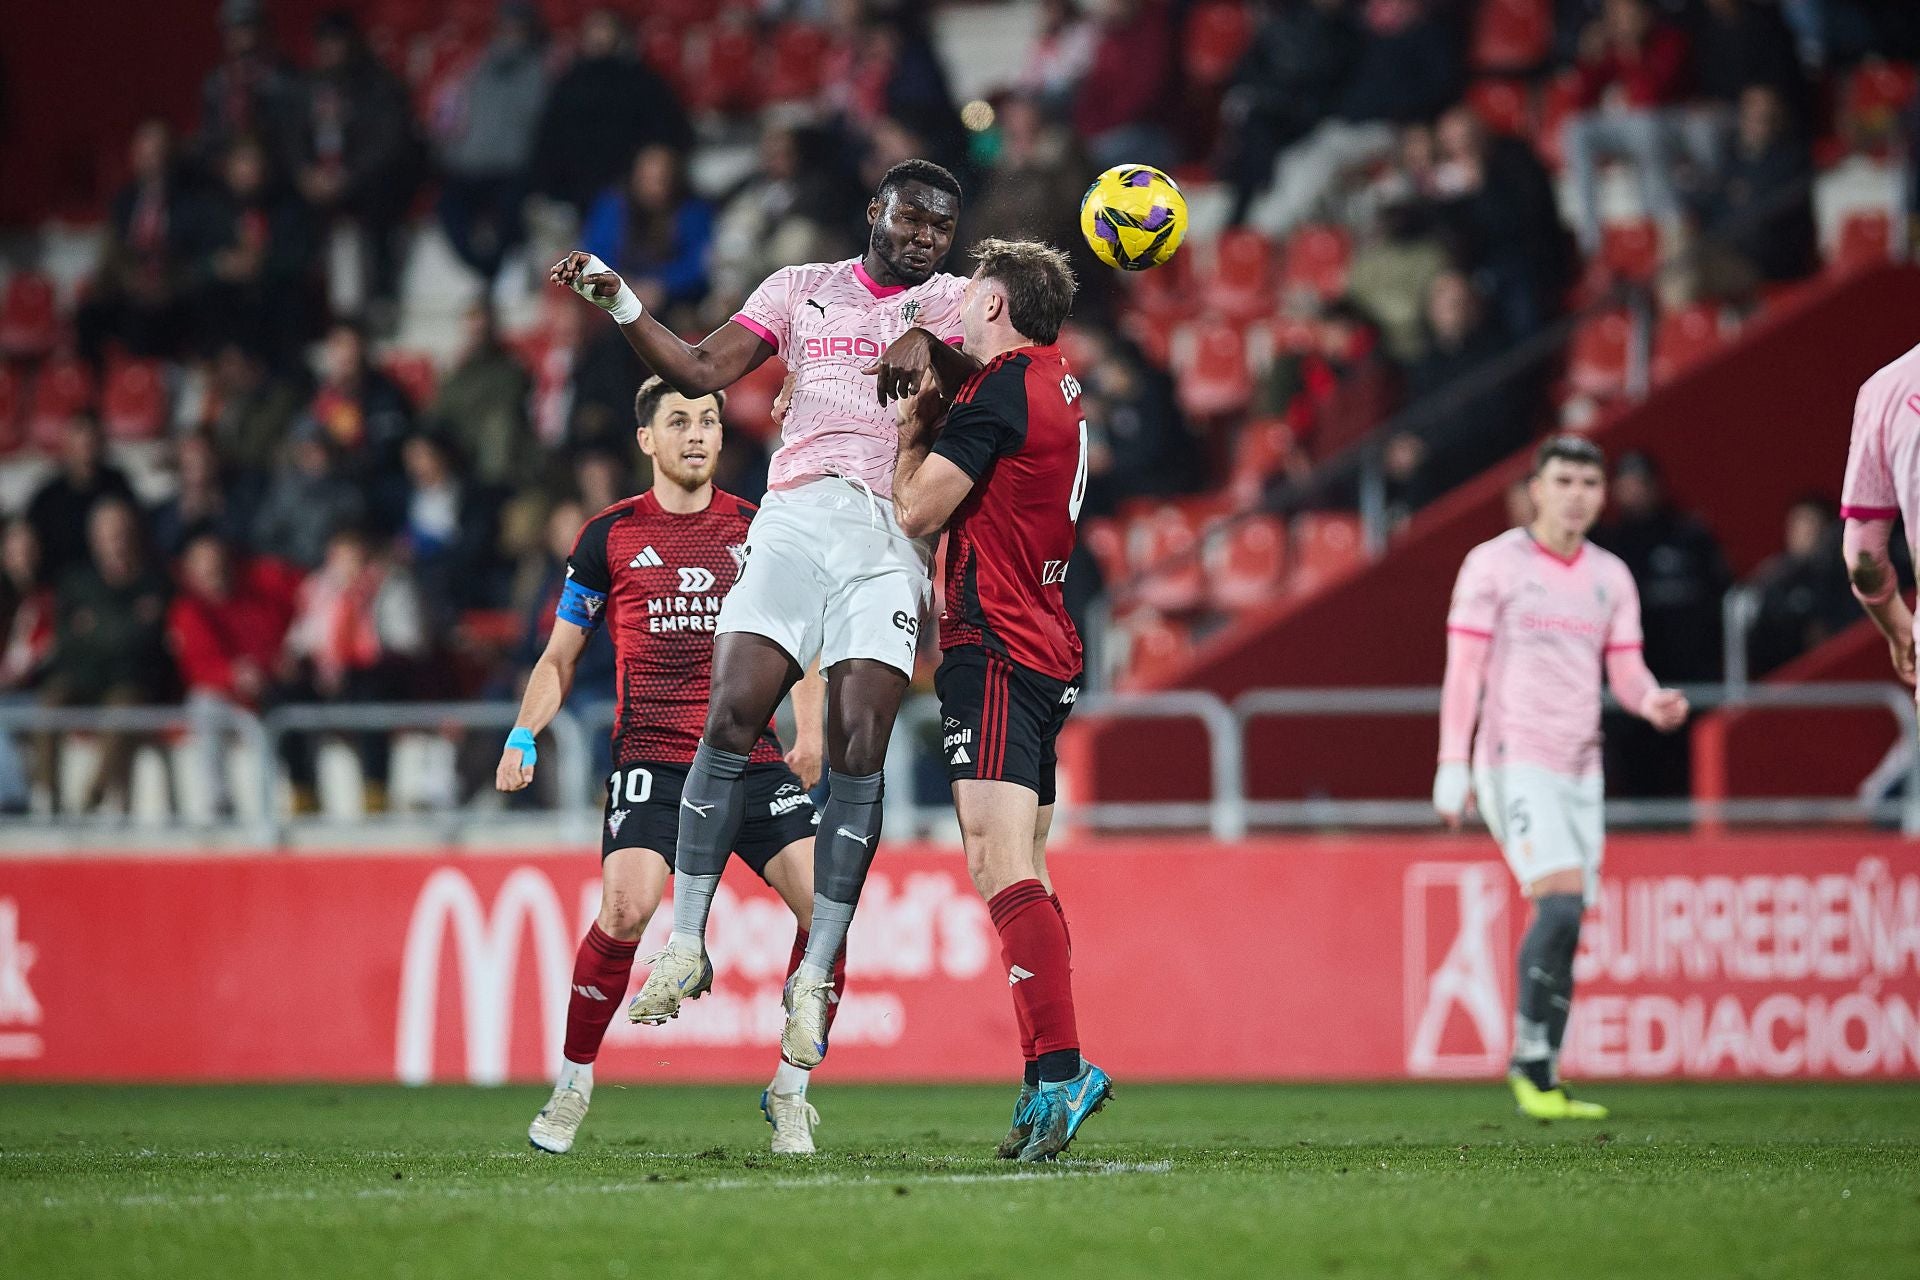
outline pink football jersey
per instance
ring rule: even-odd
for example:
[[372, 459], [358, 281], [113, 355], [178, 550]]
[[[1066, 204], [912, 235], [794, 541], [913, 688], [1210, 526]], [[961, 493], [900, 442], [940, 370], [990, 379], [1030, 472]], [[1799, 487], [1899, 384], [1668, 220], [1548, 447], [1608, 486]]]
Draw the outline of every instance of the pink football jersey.
[[1474, 752], [1476, 765], [1522, 762], [1576, 778], [1598, 770], [1604, 658], [1611, 650], [1641, 647], [1639, 596], [1630, 572], [1619, 558], [1589, 542], [1568, 561], [1539, 545], [1526, 529], [1513, 529], [1471, 550], [1456, 580], [1447, 628], [1487, 638], [1491, 646]]
[[1858, 394], [1842, 494], [1842, 516], [1864, 520], [1889, 519], [1904, 514], [1909, 540], [1920, 537], [1920, 345], [1869, 377]]
[[770, 465], [769, 486], [777, 491], [827, 474], [861, 480], [882, 497], [890, 496], [897, 444], [896, 406], [878, 404], [874, 376], [864, 373], [893, 341], [915, 326], [927, 328], [947, 342], [958, 343], [962, 335], [961, 304], [966, 279], [939, 273], [917, 286], [879, 286], [857, 258], [830, 264], [812, 264], [783, 268], [764, 281], [733, 319], [768, 341], [797, 375], [786, 418], [781, 425], [782, 442]]

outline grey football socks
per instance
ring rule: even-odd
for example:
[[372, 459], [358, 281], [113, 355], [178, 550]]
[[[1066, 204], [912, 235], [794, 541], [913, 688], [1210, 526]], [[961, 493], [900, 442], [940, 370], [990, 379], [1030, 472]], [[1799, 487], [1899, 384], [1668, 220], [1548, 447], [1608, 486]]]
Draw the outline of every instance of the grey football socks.
[[1513, 1062], [1540, 1089], [1555, 1087], [1558, 1051], [1565, 1032], [1573, 990], [1573, 963], [1578, 946], [1584, 903], [1580, 894], [1553, 894], [1536, 900], [1534, 918], [1522, 943], [1518, 960], [1518, 985]]
[[815, 896], [808, 945], [798, 974], [812, 981], [830, 981], [835, 959], [844, 946], [857, 901], [873, 859], [882, 825], [883, 776], [879, 773], [857, 776], [830, 771], [830, 792], [815, 839]]
[[697, 749], [682, 789], [675, 862], [673, 927], [668, 946], [683, 952], [704, 951], [704, 936], [712, 900], [737, 837], [743, 816], [744, 772], [749, 756], [717, 749], [702, 741]]

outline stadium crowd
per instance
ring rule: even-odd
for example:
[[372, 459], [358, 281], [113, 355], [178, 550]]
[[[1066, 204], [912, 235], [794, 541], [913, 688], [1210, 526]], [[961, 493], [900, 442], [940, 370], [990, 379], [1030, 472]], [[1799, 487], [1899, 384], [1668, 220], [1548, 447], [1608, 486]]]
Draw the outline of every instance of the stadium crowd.
[[[191, 707], [510, 693], [543, 640], [571, 535], [587, 515], [644, 483], [628, 430], [641, 368], [611, 328], [562, 295], [538, 307], [538, 326], [505, 334], [492, 299], [556, 240], [595, 251], [678, 329], [705, 333], [778, 266], [857, 253], [871, 186], [892, 162], [922, 154], [960, 171], [969, 193], [961, 240], [1035, 233], [1071, 249], [1086, 287], [1068, 343], [1086, 384], [1094, 463], [1084, 512], [1092, 522], [1170, 496], [1220, 491], [1287, 512], [1353, 503], [1352, 451], [1409, 403], [1442, 405], [1383, 442], [1391, 508], [1407, 514], [1516, 449], [1551, 419], [1557, 384], [1546, 366], [1446, 402], [1443, 394], [1580, 305], [1648, 274], [1610, 239], [1598, 176], [1610, 158], [1630, 166], [1658, 255], [1697, 248], [1660, 286], [1668, 304], [1749, 307], [1820, 268], [1810, 185], [1818, 143], [1839, 131], [1832, 86], [1864, 56], [1920, 46], [1913, 6], [1872, 0], [1556, 0], [1549, 29], [1510, 64], [1488, 65], [1484, 6], [1464, 0], [1265, 0], [1253, 5], [1046, 0], [1039, 35], [989, 103], [956, 103], [923, 5], [804, 0], [728, 10], [464, 8], [440, 24], [399, 3], [320, 19], [297, 62], [281, 54], [261, 0], [224, 0], [222, 60], [207, 72], [191, 135], [153, 119], [134, 132], [91, 282], [49, 341], [9, 348], [15, 370], [38, 370], [33, 438], [58, 468], [6, 522], [0, 569], [0, 700], [89, 706], [186, 700]], [[1705, 527], [1663, 507], [1651, 459], [1622, 465], [1618, 519], [1600, 534], [1642, 577], [1650, 662], [1669, 680], [1718, 676], [1719, 597], [1729, 580]], [[1121, 160], [1157, 163], [1227, 191], [1226, 233], [1137, 282], [1095, 266], [1076, 229], [1085, 176]], [[1850, 615], [1813, 508], [1793, 515], [1782, 559], [1762, 572], [1772, 603], [1756, 662], [1774, 666]], [[431, 226], [472, 273], [476, 292], [446, 368], [395, 349], [410, 254]], [[772, 393], [764, 377], [734, 399], [720, 484], [752, 498], [764, 489]], [[52, 740], [24, 750], [0, 733], [0, 812], [51, 794]], [[112, 457], [111, 434], [163, 438], [169, 497], [145, 505]], [[152, 420], [121, 427], [110, 402], [127, 369], [156, 369], [161, 390]], [[753, 162], [721, 190], [695, 184], [703, 147], [750, 145]], [[86, 804], [124, 804], [132, 738], [110, 745]], [[1257, 354], [1223, 390], [1208, 374], [1209, 333]], [[63, 407], [52, 390], [57, 365], [80, 387]], [[311, 786], [312, 760], [290, 752], [295, 787]], [[367, 739], [362, 763], [379, 778], [384, 744]], [[1564, 164], [1573, 198], [1564, 217], [1553, 175]], [[326, 251], [348, 228], [359, 252]]]

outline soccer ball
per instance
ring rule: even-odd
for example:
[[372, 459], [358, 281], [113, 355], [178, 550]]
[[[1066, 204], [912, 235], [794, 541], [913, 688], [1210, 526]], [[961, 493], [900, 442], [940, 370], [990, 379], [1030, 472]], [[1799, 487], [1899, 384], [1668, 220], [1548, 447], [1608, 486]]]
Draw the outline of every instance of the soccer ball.
[[1180, 245], [1187, 230], [1188, 212], [1185, 198], [1168, 174], [1146, 165], [1119, 165], [1099, 175], [1082, 199], [1080, 219], [1082, 232], [1092, 250], [1105, 264], [1129, 271], [1144, 270], [1168, 261]]

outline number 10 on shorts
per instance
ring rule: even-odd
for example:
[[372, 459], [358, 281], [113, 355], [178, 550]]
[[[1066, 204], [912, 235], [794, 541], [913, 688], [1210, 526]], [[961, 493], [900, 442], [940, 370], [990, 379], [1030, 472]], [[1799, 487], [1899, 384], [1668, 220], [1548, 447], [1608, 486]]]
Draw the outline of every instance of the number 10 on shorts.
[[624, 771], [617, 770], [611, 775], [609, 785], [612, 798], [617, 803], [623, 799], [624, 788], [624, 802], [634, 805], [644, 804], [650, 799], [653, 785], [653, 779], [649, 768], [637, 767]]

